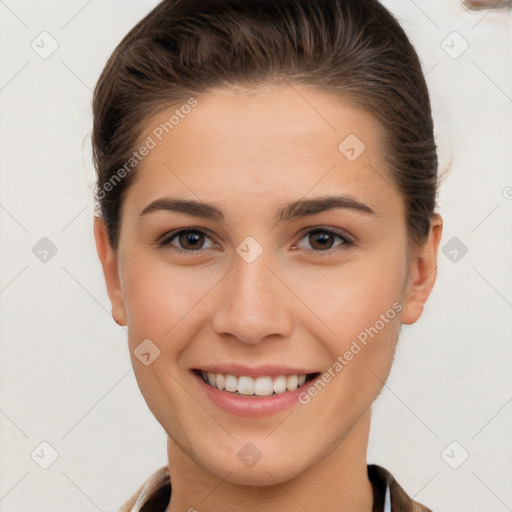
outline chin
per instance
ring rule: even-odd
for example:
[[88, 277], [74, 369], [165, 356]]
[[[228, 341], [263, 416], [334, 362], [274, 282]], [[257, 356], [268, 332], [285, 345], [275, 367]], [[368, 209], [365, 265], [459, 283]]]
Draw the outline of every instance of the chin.
[[[186, 450], [196, 464], [208, 473], [219, 479], [233, 484], [259, 487], [266, 486], [272, 486], [292, 480], [300, 475], [321, 458], [321, 453], [316, 457], [310, 453], [300, 453], [300, 449], [288, 446], [280, 440], [277, 444], [263, 440], [254, 440], [254, 444], [249, 441], [245, 443], [237, 441], [232, 442], [225, 445], [217, 444], [216, 448], [211, 448], [216, 445], [209, 444], [203, 446], [195, 445], [192, 452]], [[260, 451], [255, 445], [262, 447]]]
[[264, 461], [263, 458], [251, 467], [245, 467], [240, 463], [233, 463], [233, 461], [225, 461], [224, 465], [221, 460], [211, 468], [211, 462], [207, 465], [211, 473], [215, 476], [232, 484], [259, 487], [274, 486], [279, 483], [284, 483], [297, 477], [303, 472], [303, 468], [297, 465], [297, 460], [291, 460], [279, 459], [277, 454], [273, 454], [272, 460]]

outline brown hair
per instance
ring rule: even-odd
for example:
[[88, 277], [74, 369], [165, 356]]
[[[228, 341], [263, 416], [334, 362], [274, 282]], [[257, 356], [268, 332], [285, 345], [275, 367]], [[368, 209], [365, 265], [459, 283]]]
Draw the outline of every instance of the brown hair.
[[393, 182], [404, 198], [409, 240], [419, 245], [427, 236], [436, 201], [438, 164], [429, 94], [417, 54], [402, 28], [390, 12], [376, 0], [163, 0], [126, 35], [110, 57], [98, 81], [93, 98], [93, 154], [97, 175], [95, 195], [113, 247], [117, 250], [123, 194], [136, 177], [136, 170], [128, 172], [126, 165], [137, 146], [143, 125], [158, 111], [202, 95], [212, 88], [238, 86], [257, 87], [268, 83], [299, 84], [336, 93], [375, 116], [384, 129], [386, 154]]

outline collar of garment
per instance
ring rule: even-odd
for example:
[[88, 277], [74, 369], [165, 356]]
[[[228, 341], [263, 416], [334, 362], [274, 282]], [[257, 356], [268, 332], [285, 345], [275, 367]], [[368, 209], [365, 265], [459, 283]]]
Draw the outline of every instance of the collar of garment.
[[[374, 464], [367, 465], [368, 476], [372, 485], [374, 500], [372, 512], [432, 512], [430, 509], [413, 500], [408, 496], [389, 471], [382, 467]], [[168, 466], [164, 466], [151, 475], [123, 506], [117, 512], [165, 512], [170, 500], [171, 488]]]

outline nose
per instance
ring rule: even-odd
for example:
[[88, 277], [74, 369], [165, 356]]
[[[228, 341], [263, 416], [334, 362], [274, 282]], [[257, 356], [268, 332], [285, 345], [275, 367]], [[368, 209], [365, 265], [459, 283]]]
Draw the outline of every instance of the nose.
[[257, 344], [271, 337], [289, 337], [293, 329], [293, 317], [290, 304], [293, 295], [283, 283], [283, 278], [277, 277], [279, 271], [274, 270], [275, 264], [270, 269], [269, 260], [266, 256], [266, 250], [259, 257], [250, 264], [236, 254], [234, 265], [221, 281], [221, 291], [217, 308], [214, 314], [213, 325], [214, 330], [220, 335], [227, 334], [234, 336], [244, 343], [249, 344]]

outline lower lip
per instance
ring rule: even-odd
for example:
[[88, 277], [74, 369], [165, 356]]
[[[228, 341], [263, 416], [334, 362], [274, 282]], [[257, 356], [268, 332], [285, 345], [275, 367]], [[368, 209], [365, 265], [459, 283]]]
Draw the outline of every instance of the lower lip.
[[261, 417], [271, 415], [287, 409], [295, 404], [299, 403], [298, 398], [301, 393], [307, 390], [310, 385], [314, 383], [315, 379], [310, 380], [296, 390], [267, 396], [258, 396], [254, 395], [250, 396], [241, 395], [221, 390], [206, 383], [201, 376], [193, 372], [194, 377], [198, 382], [202, 390], [213, 403], [228, 413], [240, 416], [251, 418]]

